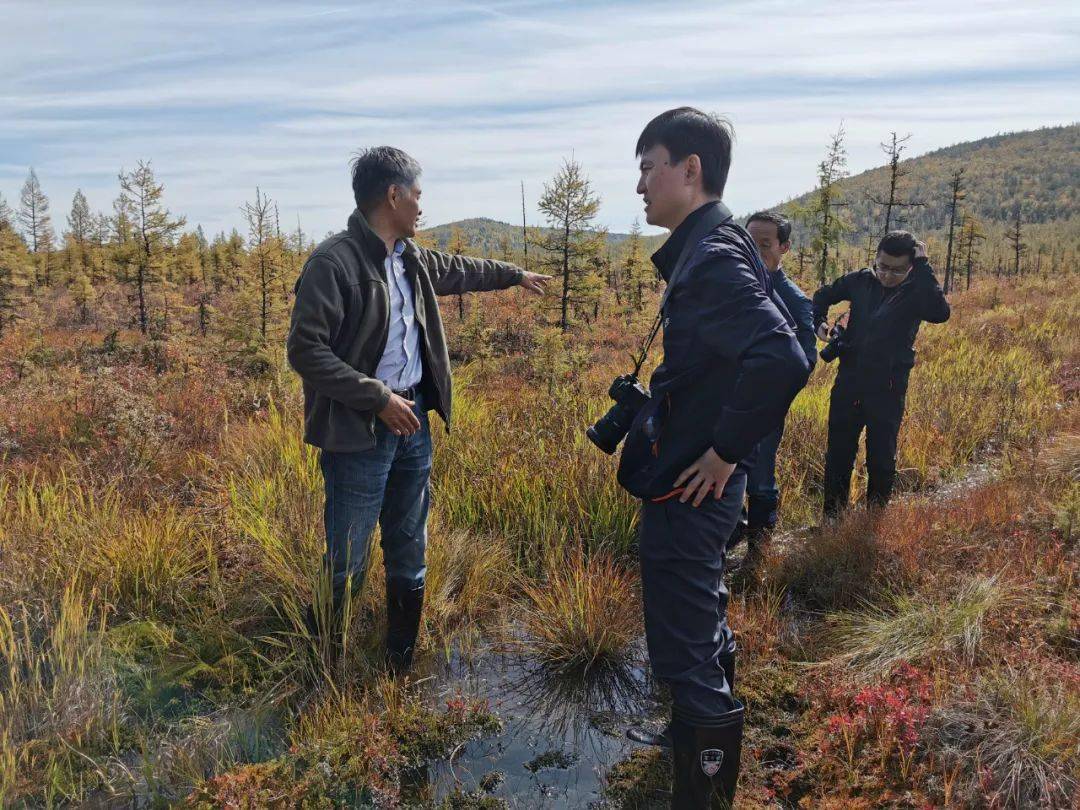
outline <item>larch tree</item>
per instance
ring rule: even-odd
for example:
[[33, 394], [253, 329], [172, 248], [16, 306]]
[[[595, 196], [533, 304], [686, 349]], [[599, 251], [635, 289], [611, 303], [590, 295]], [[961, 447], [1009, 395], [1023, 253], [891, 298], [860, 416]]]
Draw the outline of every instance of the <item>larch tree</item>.
[[95, 220], [86, 198], [80, 189], [75, 192], [70, 213], [67, 218], [68, 228], [64, 235], [67, 255], [67, 269], [69, 282], [74, 280], [79, 274], [88, 274], [93, 258], [89, 255]]
[[902, 222], [897, 209], [925, 206], [923, 201], [904, 199], [901, 192], [901, 180], [910, 173], [902, 164], [901, 156], [906, 146], [906, 142], [912, 137], [910, 133], [901, 139], [894, 130], [890, 135], [890, 141], [881, 143], [881, 148], [889, 158], [888, 166], [889, 172], [889, 186], [887, 194], [882, 198], [870, 197], [871, 202], [882, 206], [884, 214], [883, 224], [881, 230], [881, 236], [893, 229], [893, 225]]
[[[819, 185], [807, 210], [812, 229], [811, 248], [820, 256], [817, 264], [819, 284], [824, 285], [839, 272], [835, 254], [846, 226], [836, 209], [847, 205], [839, 199], [840, 191], [837, 185], [838, 181], [847, 175], [846, 164], [846, 150], [843, 143], [845, 132], [842, 124], [832, 136], [825, 157], [818, 165], [818, 179]], [[830, 256], [831, 249], [835, 255]]]
[[626, 284], [628, 300], [633, 309], [640, 312], [644, 306], [644, 294], [646, 287], [656, 278], [649, 261], [644, 255], [644, 245], [642, 237], [642, 227], [636, 218], [631, 227], [630, 234], [625, 246], [622, 264], [622, 274]]
[[590, 262], [598, 247], [594, 235], [589, 230], [599, 210], [600, 198], [594, 191], [581, 165], [575, 159], [566, 159], [552, 181], [545, 184], [538, 206], [550, 226], [540, 245], [546, 256], [545, 265], [562, 278], [562, 289], [560, 299], [560, 328], [564, 333], [569, 327], [570, 307], [591, 269]]
[[978, 244], [986, 239], [986, 234], [980, 221], [974, 216], [966, 213], [961, 224], [960, 239], [960, 248], [964, 253], [964, 261], [966, 277], [965, 288], [970, 290], [975, 264], [979, 259]]
[[186, 223], [183, 217], [175, 218], [163, 205], [164, 186], [156, 181], [150, 162], [139, 161], [135, 169], [130, 172], [120, 171], [119, 178], [121, 187], [120, 208], [130, 223], [134, 245], [133, 257], [138, 323], [141, 332], [146, 335], [150, 330], [149, 308], [149, 291], [154, 282], [159, 280], [166, 250], [171, 245], [174, 234]]
[[276, 204], [257, 187], [254, 200], [245, 202], [241, 209], [248, 226], [248, 259], [258, 298], [259, 335], [262, 343], [266, 342], [272, 313], [274, 285], [281, 272], [281, 259], [280, 240], [278, 236]]
[[22, 228], [25, 239], [34, 257], [34, 283], [47, 286], [51, 285], [51, 267], [54, 236], [49, 211], [49, 200], [42, 190], [35, 171], [31, 168], [20, 194], [20, 203], [17, 219]]
[[0, 194], [0, 337], [7, 328], [18, 319], [31, 259], [25, 242], [16, 230], [15, 223], [15, 214]]
[[1018, 203], [1014, 209], [1014, 218], [1005, 236], [1006, 242], [1010, 245], [1010, 249], [1013, 259], [1013, 275], [1017, 276], [1021, 274], [1023, 256], [1027, 253], [1028, 247], [1023, 238], [1021, 208]]
[[955, 286], [954, 237], [958, 211], [960, 202], [964, 199], [965, 191], [963, 184], [963, 176], [965, 171], [964, 167], [959, 167], [951, 174], [950, 183], [951, 198], [949, 205], [949, 221], [946, 254], [946, 263], [943, 288], [944, 293], [948, 294]]

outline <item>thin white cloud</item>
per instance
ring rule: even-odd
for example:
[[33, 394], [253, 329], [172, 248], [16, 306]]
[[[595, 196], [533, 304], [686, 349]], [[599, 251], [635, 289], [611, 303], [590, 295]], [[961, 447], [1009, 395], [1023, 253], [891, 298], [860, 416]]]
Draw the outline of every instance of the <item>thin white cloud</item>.
[[299, 210], [314, 234], [340, 227], [349, 206], [346, 160], [361, 145], [391, 142], [410, 150], [426, 167], [426, 220], [431, 223], [476, 215], [515, 218], [521, 179], [532, 202], [565, 155], [576, 154], [604, 199], [601, 219], [620, 231], [639, 215], [632, 146], [644, 122], [662, 109], [685, 103], [724, 113], [735, 122], [738, 140], [727, 201], [742, 212], [809, 189], [829, 132], [845, 119], [851, 167], [856, 170], [882, 162], [878, 144], [891, 129], [913, 133], [913, 153], [997, 132], [1071, 121], [1080, 107], [1080, 14], [1072, 3], [1020, 4], [995, 0], [950, 6], [928, 0], [851, 3], [757, 0], [721, 3], [320, 3], [265, 2], [256, 7], [226, 4], [0, 3], [8, 46], [0, 49], [0, 189], [11, 200], [32, 164], [59, 212], [81, 186], [95, 206], [106, 210], [116, 191], [116, 172], [140, 158], [152, 158], [170, 206], [212, 231], [240, 224], [238, 206], [258, 185], [279, 201], [286, 220]]

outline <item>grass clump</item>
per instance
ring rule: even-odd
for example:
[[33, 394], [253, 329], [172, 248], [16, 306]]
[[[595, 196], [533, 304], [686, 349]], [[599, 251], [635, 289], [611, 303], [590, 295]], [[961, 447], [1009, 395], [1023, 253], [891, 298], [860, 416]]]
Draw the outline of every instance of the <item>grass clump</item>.
[[828, 660], [828, 664], [848, 667], [867, 679], [882, 676], [902, 662], [916, 662], [938, 654], [959, 653], [970, 663], [981, 646], [985, 621], [990, 614], [1008, 609], [1015, 599], [1014, 591], [997, 576], [978, 576], [961, 586], [952, 598], [938, 599], [915, 592], [889, 592], [883, 604], [866, 606], [859, 610], [833, 614], [827, 617], [828, 634], [836, 653]]
[[525, 609], [523, 620], [526, 635], [522, 645], [541, 658], [553, 672], [586, 674], [595, 668], [616, 665], [625, 661], [633, 643], [640, 635], [641, 622], [637, 579], [634, 573], [609, 556], [601, 554], [589, 556], [572, 552], [562, 565], [549, 564], [546, 581], [524, 581], [522, 587]]
[[1010, 808], [1042, 807], [1075, 808], [1080, 784], [1080, 682], [1066, 671], [1002, 668], [981, 676], [959, 701], [936, 709], [931, 722], [945, 762], [961, 778], [957, 797], [974, 805]]
[[638, 808], [666, 806], [666, 796], [670, 794], [671, 774], [670, 757], [660, 749], [636, 749], [628, 756], [614, 765], [608, 772], [605, 779], [604, 796], [609, 803], [620, 810], [638, 810]]

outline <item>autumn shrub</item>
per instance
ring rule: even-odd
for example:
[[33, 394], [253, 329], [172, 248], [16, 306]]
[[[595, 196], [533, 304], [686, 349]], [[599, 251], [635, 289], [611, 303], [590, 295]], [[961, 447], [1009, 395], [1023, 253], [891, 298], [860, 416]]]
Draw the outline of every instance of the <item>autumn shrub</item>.
[[881, 773], [894, 771], [902, 782], [911, 776], [925, 725], [931, 713], [932, 697], [931, 681], [926, 673], [907, 664], [900, 664], [886, 674], [884, 679], [873, 685], [865, 686], [853, 694], [845, 687], [834, 689], [830, 699], [831, 703], [843, 707], [826, 718], [825, 754], [841, 762], [849, 773], [855, 772], [866, 759], [872, 759]]

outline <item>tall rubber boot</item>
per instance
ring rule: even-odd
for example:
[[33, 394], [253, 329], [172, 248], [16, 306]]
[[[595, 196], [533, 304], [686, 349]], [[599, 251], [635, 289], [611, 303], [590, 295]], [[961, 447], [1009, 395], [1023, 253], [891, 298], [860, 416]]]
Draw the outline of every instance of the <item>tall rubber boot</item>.
[[[654, 732], [642, 727], [633, 727], [627, 730], [627, 737], [631, 740], [638, 743], [668, 749], [672, 748], [672, 738], [671, 723], [669, 722], [665, 728], [658, 732]], [[735, 688], [735, 675], [736, 671], [735, 652], [717, 658], [723, 667], [728, 684], [733, 693]]]
[[424, 586], [405, 588], [387, 581], [387, 613], [386, 658], [387, 665], [394, 674], [403, 674], [411, 667], [418, 635], [424, 597]]
[[671, 807], [675, 810], [728, 810], [733, 807], [740, 765], [744, 720], [744, 707], [736, 700], [736, 708], [722, 715], [710, 718], [681, 716], [677, 710], [673, 713], [672, 731], [673, 747], [673, 790]]
[[740, 516], [725, 545], [726, 552], [729, 553], [738, 546], [740, 542], [745, 539], [748, 527], [747, 509], [744, 507]]
[[759, 570], [764, 560], [766, 548], [771, 540], [774, 527], [770, 525], [757, 527], [747, 532], [747, 552], [739, 564], [731, 567], [732, 574], [731, 585], [733, 590], [743, 591], [755, 584], [757, 580]]

